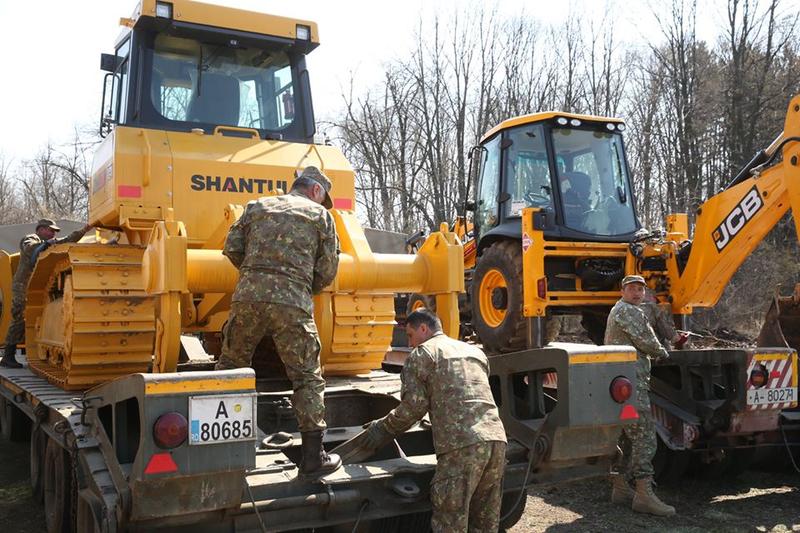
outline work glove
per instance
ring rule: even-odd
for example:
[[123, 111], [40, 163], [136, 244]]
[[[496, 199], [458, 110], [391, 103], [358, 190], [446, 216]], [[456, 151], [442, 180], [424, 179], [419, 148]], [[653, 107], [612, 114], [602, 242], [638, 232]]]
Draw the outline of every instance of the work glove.
[[688, 332], [683, 332], [678, 335], [678, 339], [673, 343], [675, 348], [679, 350], [682, 349], [688, 340], [690, 336]]
[[381, 420], [374, 420], [363, 426], [366, 430], [363, 437], [362, 446], [366, 448], [377, 449], [382, 447], [394, 438], [394, 437], [385, 427]]

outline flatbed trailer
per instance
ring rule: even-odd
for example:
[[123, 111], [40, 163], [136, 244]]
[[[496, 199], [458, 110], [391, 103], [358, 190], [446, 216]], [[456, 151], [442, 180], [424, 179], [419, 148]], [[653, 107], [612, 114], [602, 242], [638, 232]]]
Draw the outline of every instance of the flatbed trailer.
[[[429, 484], [437, 463], [429, 425], [425, 420], [376, 453], [369, 461], [346, 466], [317, 480], [303, 481], [296, 476], [301, 444], [290, 402], [291, 392], [280, 379], [257, 379], [253, 369], [221, 371], [196, 370], [165, 374], [132, 374], [80, 393], [60, 389], [25, 369], [0, 368], [1, 424], [4, 436], [14, 439], [31, 438], [31, 481], [35, 500], [43, 500], [48, 530], [89, 532], [144, 531], [155, 529], [201, 532], [281, 531], [320, 528], [372, 531], [426, 531], [430, 521]], [[632, 397], [616, 402], [610, 393], [612, 381], [623, 378], [635, 386], [634, 351], [628, 347], [565, 345], [492, 357], [490, 382], [509, 436], [501, 526], [508, 528], [521, 517], [525, 500], [522, 487], [605, 475], [616, 452], [617, 437], [635, 409]], [[395, 374], [376, 371], [356, 378], [328, 378], [326, 389], [326, 449], [331, 449], [362, 432], [362, 424], [384, 415], [399, 402], [400, 378]], [[232, 431], [201, 429], [209, 402], [217, 406], [216, 416], [229, 421], [251, 417], [259, 429], [245, 438], [241, 423], [237, 440]], [[162, 419], [179, 414], [187, 423], [185, 439], [164, 446], [178, 426], [157, 427]], [[560, 375], [556, 386], [549, 377]]]

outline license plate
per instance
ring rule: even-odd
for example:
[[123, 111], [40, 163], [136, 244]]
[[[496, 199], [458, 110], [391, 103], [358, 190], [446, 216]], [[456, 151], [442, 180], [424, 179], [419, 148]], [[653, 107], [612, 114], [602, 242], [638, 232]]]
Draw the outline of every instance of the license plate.
[[257, 431], [255, 423], [256, 403], [256, 396], [251, 394], [241, 395], [195, 396], [189, 398], [190, 439], [189, 444], [194, 445], [253, 440], [257, 439]]
[[797, 388], [793, 387], [786, 387], [782, 388], [756, 389], [751, 389], [747, 391], [747, 405], [762, 405], [774, 403], [784, 403], [797, 401]]

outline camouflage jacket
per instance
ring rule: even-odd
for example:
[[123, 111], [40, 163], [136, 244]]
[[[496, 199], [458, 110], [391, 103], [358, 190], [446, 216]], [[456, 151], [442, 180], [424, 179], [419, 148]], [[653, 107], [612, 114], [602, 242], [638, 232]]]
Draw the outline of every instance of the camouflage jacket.
[[640, 385], [649, 384], [651, 366], [650, 359], [667, 358], [669, 354], [659, 340], [640, 306], [628, 303], [621, 299], [613, 307], [608, 318], [605, 335], [605, 344], [614, 345], [630, 345], [636, 348], [638, 356], [637, 378]]
[[645, 315], [661, 343], [666, 348], [671, 347], [672, 339], [676, 337], [677, 332], [672, 321], [671, 313], [655, 302], [644, 302], [638, 306]]
[[488, 360], [480, 348], [450, 338], [439, 332], [412, 351], [406, 361], [402, 373], [401, 403], [379, 422], [389, 433], [396, 435], [404, 432], [429, 413], [435, 450], [438, 455], [480, 442], [491, 441], [506, 441], [505, 432], [488, 382]]
[[69, 242], [77, 242], [84, 236], [85, 232], [77, 230], [64, 237], [52, 239], [46, 242], [35, 233], [25, 236], [20, 242], [20, 256], [18, 266], [13, 279], [13, 285], [17, 287], [27, 287], [28, 282], [35, 266], [38, 255], [48, 247], [54, 245]]
[[339, 246], [332, 215], [323, 207], [299, 193], [290, 193], [282, 196], [263, 197], [248, 203], [241, 217], [230, 228], [223, 252], [240, 271], [240, 277], [233, 295], [233, 301], [265, 302], [282, 304], [300, 308], [312, 315], [312, 294], [316, 294], [334, 280], [338, 266]]

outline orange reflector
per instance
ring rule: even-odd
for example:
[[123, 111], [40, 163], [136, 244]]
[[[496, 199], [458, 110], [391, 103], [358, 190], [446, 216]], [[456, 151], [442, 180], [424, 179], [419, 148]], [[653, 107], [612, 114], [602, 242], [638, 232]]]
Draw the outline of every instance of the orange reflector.
[[336, 209], [353, 210], [353, 203], [352, 199], [348, 198], [333, 198], [333, 207]]
[[118, 185], [118, 196], [122, 198], [123, 197], [142, 197], [141, 186], [122, 185]]
[[622, 408], [619, 419], [621, 420], [638, 419], [639, 415], [633, 405], [626, 405]]
[[155, 474], [177, 472], [178, 468], [170, 453], [159, 453], [153, 455], [147, 465], [144, 471], [145, 474]]

